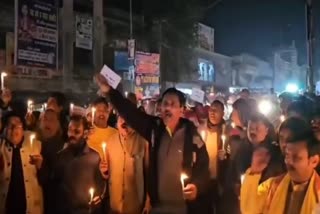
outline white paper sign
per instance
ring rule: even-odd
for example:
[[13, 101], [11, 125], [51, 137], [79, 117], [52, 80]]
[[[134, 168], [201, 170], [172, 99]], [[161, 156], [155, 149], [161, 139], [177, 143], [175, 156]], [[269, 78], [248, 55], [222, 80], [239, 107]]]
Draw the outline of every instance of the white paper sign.
[[121, 77], [109, 68], [108, 66], [104, 65], [100, 73], [102, 75], [103, 75], [108, 82], [109, 85], [114, 89], [116, 89], [121, 80]]
[[190, 98], [195, 101], [201, 103], [203, 103], [204, 100], [205, 92], [200, 89], [196, 88], [192, 88], [191, 98], [190, 96]]

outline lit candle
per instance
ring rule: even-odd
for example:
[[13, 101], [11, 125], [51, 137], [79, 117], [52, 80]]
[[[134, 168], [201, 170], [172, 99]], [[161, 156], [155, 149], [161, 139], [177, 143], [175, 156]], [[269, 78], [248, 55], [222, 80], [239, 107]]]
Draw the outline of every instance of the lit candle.
[[188, 177], [185, 173], [181, 173], [180, 179], [182, 187], [182, 191], [185, 187], [185, 182], [184, 184], [185, 179], [189, 178]]
[[103, 160], [106, 161], [107, 160], [106, 155], [106, 149], [107, 145], [104, 141], [102, 144], [103, 156]]
[[204, 130], [202, 130], [200, 134], [203, 141], [207, 140], [206, 139], [206, 131]]
[[236, 126], [234, 122], [233, 123], [232, 121], [231, 126], [233, 129], [237, 127]]
[[242, 174], [240, 178], [241, 182], [242, 185], [243, 183], [245, 178], [245, 174]]
[[7, 73], [3, 72], [1, 72], [1, 90], [4, 90], [5, 89], [4, 82], [4, 78], [7, 77]]
[[91, 111], [92, 117], [92, 126], [94, 126], [95, 115], [96, 109], [95, 107], [92, 107]]
[[283, 122], [284, 122], [286, 118], [284, 117], [286, 116], [282, 115], [280, 117], [280, 121]]
[[33, 135], [30, 135], [30, 143], [31, 153], [33, 153], [33, 147], [35, 136], [35, 134], [31, 134]]
[[90, 188], [89, 191], [90, 199], [90, 203], [92, 203], [93, 202], [94, 192], [95, 191], [94, 188]]
[[74, 107], [74, 104], [72, 103], [70, 103], [70, 114], [72, 115]]
[[32, 113], [33, 109], [32, 110], [33, 102], [32, 100], [28, 100], [27, 102], [28, 112], [31, 113]]
[[125, 91], [125, 97], [128, 97], [128, 93], [129, 92]]
[[225, 148], [226, 136], [224, 134], [221, 136], [222, 142], [222, 148], [224, 151]]

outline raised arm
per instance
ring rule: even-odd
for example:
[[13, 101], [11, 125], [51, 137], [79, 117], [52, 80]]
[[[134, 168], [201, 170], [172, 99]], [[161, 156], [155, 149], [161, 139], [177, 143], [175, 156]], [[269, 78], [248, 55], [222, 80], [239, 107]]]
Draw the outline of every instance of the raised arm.
[[111, 88], [108, 84], [104, 77], [99, 74], [99, 75], [96, 76], [96, 80], [100, 88], [100, 90], [104, 95], [108, 96], [112, 104], [116, 109], [121, 116], [125, 119], [127, 123], [143, 137], [147, 140], [150, 141], [151, 131], [156, 119], [156, 117], [151, 116], [146, 114], [146, 113], [140, 111], [135, 105], [125, 98], [124, 98], [120, 92]]

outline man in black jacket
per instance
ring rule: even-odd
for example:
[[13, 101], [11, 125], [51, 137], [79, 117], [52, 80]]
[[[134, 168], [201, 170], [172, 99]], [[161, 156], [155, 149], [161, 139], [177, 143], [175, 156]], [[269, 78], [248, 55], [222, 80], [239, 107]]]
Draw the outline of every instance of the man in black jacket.
[[53, 213], [66, 214], [84, 214], [95, 213], [96, 210], [91, 210], [89, 204], [90, 200], [89, 189], [94, 187], [94, 196], [101, 196], [103, 193], [105, 183], [99, 170], [100, 157], [98, 153], [90, 148], [88, 146], [86, 142], [86, 134], [87, 128], [86, 120], [79, 116], [72, 116], [68, 128], [68, 142], [67, 147], [58, 153], [53, 172], [53, 182], [56, 192], [55, 191], [56, 206], [51, 208], [56, 209]]
[[[150, 169], [148, 190], [150, 195], [153, 208], [152, 213], [207, 213], [205, 201], [203, 198], [207, 190], [209, 181], [208, 160], [208, 155], [205, 145], [192, 122], [182, 118], [184, 109], [185, 99], [184, 94], [174, 88], [170, 88], [163, 94], [161, 108], [161, 118], [151, 116], [138, 110], [131, 102], [126, 99], [117, 91], [112, 89], [102, 75], [96, 75], [96, 81], [100, 88], [101, 93], [108, 96], [113, 105], [130, 126], [151, 143], [150, 150]], [[183, 189], [180, 179], [183, 172], [188, 177], [185, 181]]]

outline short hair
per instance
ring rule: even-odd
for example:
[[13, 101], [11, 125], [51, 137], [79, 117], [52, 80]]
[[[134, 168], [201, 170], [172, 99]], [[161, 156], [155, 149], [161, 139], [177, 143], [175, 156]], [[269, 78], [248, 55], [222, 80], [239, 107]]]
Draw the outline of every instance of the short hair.
[[179, 90], [175, 89], [177, 88], [171, 87], [173, 88], [168, 88], [163, 94], [161, 99], [163, 100], [164, 97], [169, 94], [174, 95], [176, 95], [178, 97], [180, 104], [181, 107], [184, 107], [186, 103], [186, 98], [184, 93]]
[[245, 93], [250, 94], [250, 93], [249, 89], [245, 89], [247, 88], [243, 89], [242, 88], [241, 93]]
[[103, 97], [99, 97], [93, 101], [92, 105], [95, 106], [99, 104], [106, 104], [104, 105], [109, 106], [109, 104], [105, 98]]
[[10, 118], [15, 117], [19, 118], [23, 126], [23, 130], [24, 129], [26, 128], [26, 124], [25, 117], [21, 114], [17, 112], [13, 111], [9, 111], [5, 113], [2, 117], [2, 121], [1, 121], [3, 125], [3, 127], [7, 127], [7, 126], [9, 122]]
[[86, 118], [82, 116], [78, 115], [74, 115], [70, 117], [70, 121], [69, 123], [73, 122], [80, 123], [83, 125], [84, 129], [84, 130], [88, 130], [89, 128], [89, 123], [88, 123]]
[[58, 106], [65, 107], [66, 105], [66, 98], [64, 94], [60, 92], [54, 92], [52, 93], [51, 93], [49, 97], [54, 98], [57, 102]]
[[220, 101], [218, 100], [214, 100], [211, 104], [211, 105], [215, 105], [219, 106], [222, 110], [223, 112], [225, 109], [224, 104]]
[[293, 136], [288, 140], [288, 144], [297, 144], [303, 142], [305, 142], [307, 147], [308, 155], [310, 157], [320, 154], [320, 147], [319, 143], [315, 137], [314, 136], [312, 130], [307, 130], [299, 134], [296, 134]]
[[309, 120], [310, 120], [310, 115], [309, 110], [308, 112], [309, 107], [305, 105], [306, 104], [302, 101], [296, 101], [292, 103], [288, 106], [287, 112], [295, 112], [302, 116], [304, 119]]
[[293, 138], [295, 138], [295, 136], [298, 136], [304, 133], [311, 131], [311, 127], [310, 126], [306, 121], [300, 118], [292, 117], [290, 117], [281, 124], [279, 128], [279, 132], [280, 132], [285, 129], [291, 130]]

